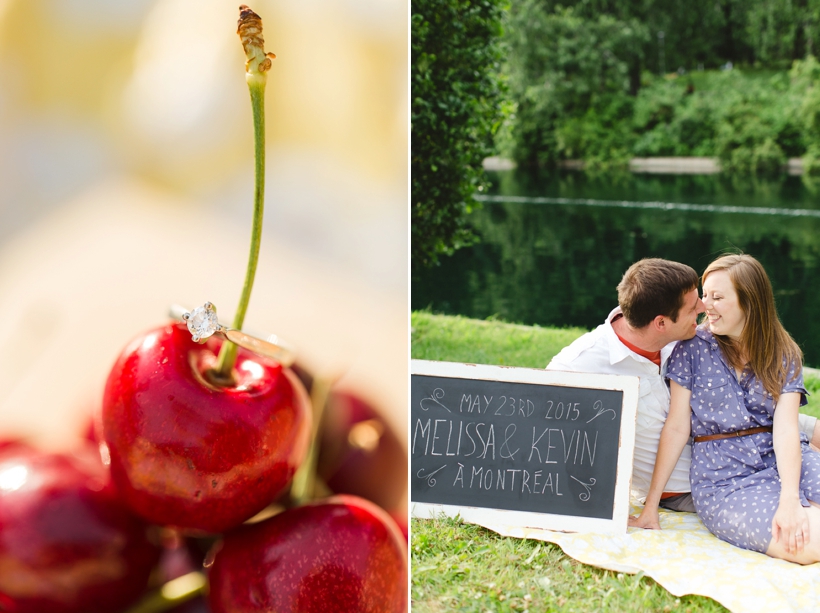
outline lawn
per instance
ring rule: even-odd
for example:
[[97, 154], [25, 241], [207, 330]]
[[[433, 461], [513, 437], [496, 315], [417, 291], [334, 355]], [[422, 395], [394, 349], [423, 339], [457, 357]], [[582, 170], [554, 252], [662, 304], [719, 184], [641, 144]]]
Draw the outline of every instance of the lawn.
[[[558, 546], [544, 542], [503, 537], [483, 528], [446, 518], [434, 520], [411, 520], [412, 608], [414, 613], [432, 613], [456, 611], [483, 613], [489, 612], [600, 611], [727, 611], [720, 604], [709, 598], [697, 596], [675, 597], [649, 578], [608, 571], [584, 565], [563, 554]], [[414, 359], [449, 361], [543, 368], [558, 351], [585, 331], [580, 329], [552, 329], [416, 312], [411, 315], [411, 354]], [[820, 417], [820, 386], [820, 378], [813, 372], [806, 375], [807, 388], [814, 393], [804, 411]]]

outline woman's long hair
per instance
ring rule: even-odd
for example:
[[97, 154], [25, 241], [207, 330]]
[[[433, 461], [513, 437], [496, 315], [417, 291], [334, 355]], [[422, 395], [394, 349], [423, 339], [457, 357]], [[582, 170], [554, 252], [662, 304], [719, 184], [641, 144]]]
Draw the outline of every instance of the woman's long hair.
[[802, 351], [782, 325], [777, 315], [771, 283], [762, 265], [754, 257], [743, 254], [729, 254], [721, 257], [711, 263], [704, 272], [701, 279], [703, 283], [711, 272], [726, 270], [738, 296], [739, 305], [747, 318], [738, 343], [727, 336], [714, 335], [728, 362], [736, 369], [743, 368], [742, 356], [746, 355], [750, 366], [765, 388], [774, 397], [775, 403], [779, 398], [781, 389], [787, 383], [788, 369], [793, 362], [797, 365], [793, 379], [799, 375], [802, 362]]

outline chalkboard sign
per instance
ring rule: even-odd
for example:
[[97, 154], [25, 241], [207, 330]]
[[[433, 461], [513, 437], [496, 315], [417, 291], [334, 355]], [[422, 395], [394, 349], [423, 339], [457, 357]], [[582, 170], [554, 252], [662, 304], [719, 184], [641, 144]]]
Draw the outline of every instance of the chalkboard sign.
[[491, 521], [514, 525], [569, 531], [626, 532], [639, 378], [494, 366], [413, 360], [411, 368], [411, 420], [410, 429], [412, 514], [416, 517], [430, 517], [440, 513], [461, 516], [469, 521]]

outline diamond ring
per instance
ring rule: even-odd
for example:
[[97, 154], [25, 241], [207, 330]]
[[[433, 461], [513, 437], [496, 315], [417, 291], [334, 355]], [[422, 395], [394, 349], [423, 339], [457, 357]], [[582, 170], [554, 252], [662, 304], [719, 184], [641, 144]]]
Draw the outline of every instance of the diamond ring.
[[270, 335], [264, 340], [235, 329], [220, 324], [217, 318], [215, 305], [207, 301], [205, 304], [190, 311], [178, 305], [172, 305], [169, 310], [170, 317], [185, 322], [195, 342], [203, 343], [206, 339], [215, 334], [219, 335], [239, 346], [261, 355], [272, 359], [287, 367], [293, 364], [295, 357], [294, 350], [275, 335]]

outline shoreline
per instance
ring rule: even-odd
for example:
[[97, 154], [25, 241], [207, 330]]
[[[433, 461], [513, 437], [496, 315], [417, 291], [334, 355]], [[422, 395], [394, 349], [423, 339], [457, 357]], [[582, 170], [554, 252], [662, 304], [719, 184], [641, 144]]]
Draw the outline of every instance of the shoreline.
[[[640, 158], [631, 158], [629, 165], [629, 170], [634, 173], [659, 174], [715, 174], [721, 172], [718, 158], [710, 157], [662, 157]], [[516, 168], [516, 163], [511, 160], [497, 156], [492, 156], [483, 160], [483, 169], [491, 171], [504, 171]], [[789, 175], [798, 176], [803, 174], [803, 165], [802, 158], [789, 158], [782, 168]], [[584, 170], [586, 163], [582, 160], [560, 160], [557, 167], [566, 170]]]

